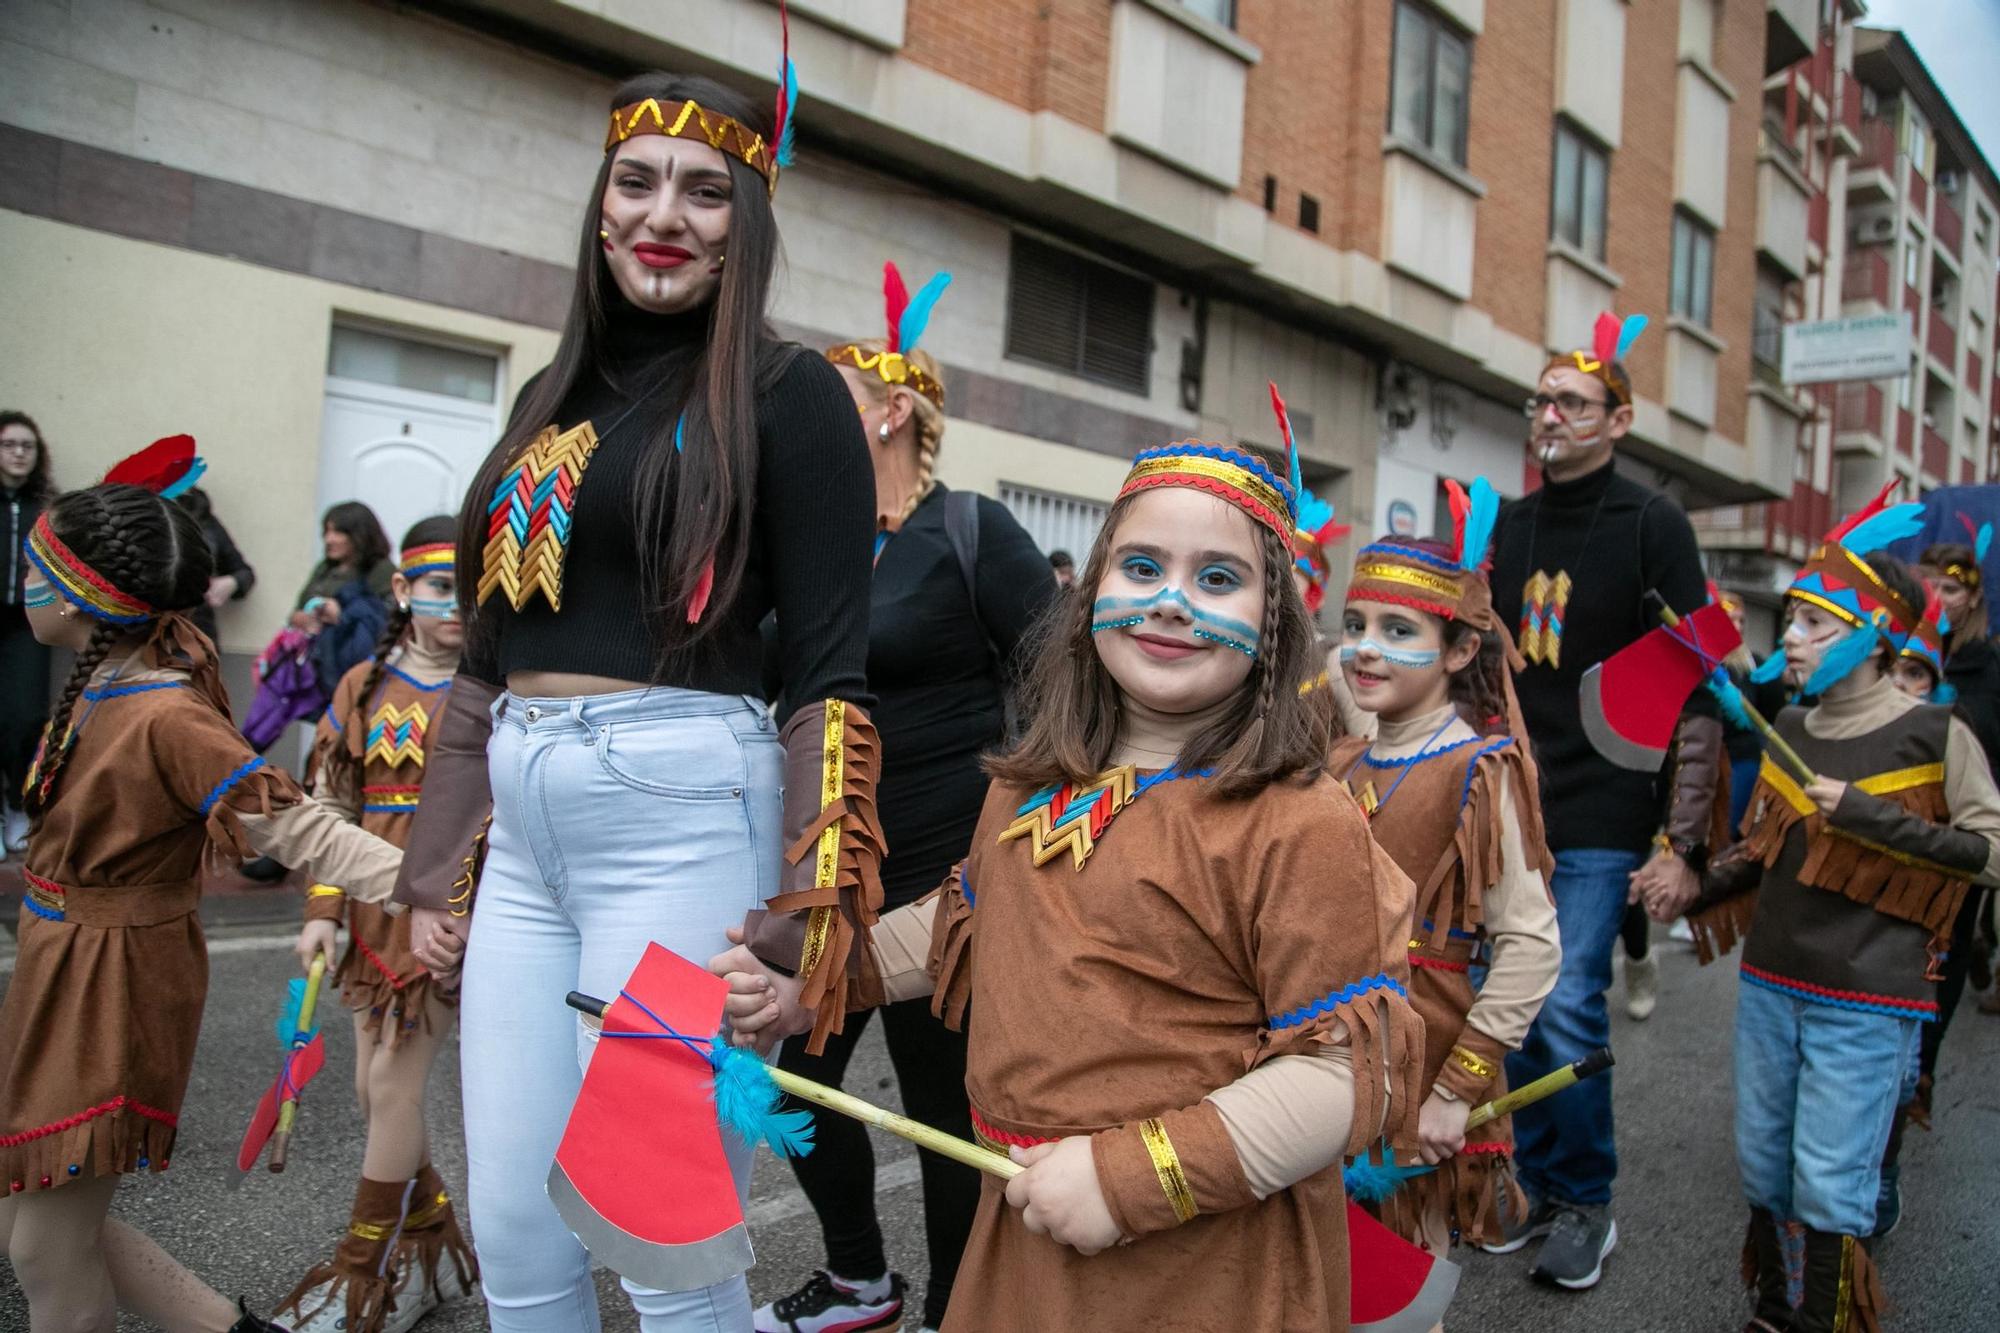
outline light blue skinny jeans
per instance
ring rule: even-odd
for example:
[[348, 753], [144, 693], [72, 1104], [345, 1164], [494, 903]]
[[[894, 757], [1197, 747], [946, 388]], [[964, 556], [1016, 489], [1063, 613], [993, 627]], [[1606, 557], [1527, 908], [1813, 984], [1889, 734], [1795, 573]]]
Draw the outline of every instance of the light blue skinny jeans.
[[[492, 1328], [503, 1333], [596, 1333], [600, 1326], [588, 1254], [562, 1222], [545, 1190], [546, 1178], [596, 1040], [564, 1001], [569, 990], [615, 997], [651, 940], [700, 965], [727, 946], [724, 932], [776, 891], [781, 857], [782, 748], [762, 702], [745, 697], [658, 688], [570, 699], [501, 697], [488, 753], [494, 812], [466, 957], [461, 1015], [462, 1096], [467, 1139], [469, 1211]], [[753, 1327], [747, 1285], [741, 1276], [705, 1289], [669, 1295], [623, 1282], [644, 1333], [745, 1333]], [[739, 1190], [747, 1203], [752, 1152], [727, 1134], [723, 1137]]]

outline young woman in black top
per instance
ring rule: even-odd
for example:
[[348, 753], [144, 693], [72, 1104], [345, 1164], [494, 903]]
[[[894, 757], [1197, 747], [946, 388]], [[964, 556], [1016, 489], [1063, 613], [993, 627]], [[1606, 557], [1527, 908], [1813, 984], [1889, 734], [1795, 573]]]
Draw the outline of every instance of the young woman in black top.
[[[979, 757], [1005, 739], [1004, 694], [1018, 645], [1058, 589], [1048, 561], [1004, 505], [969, 492], [953, 493], [934, 477], [945, 426], [945, 386], [935, 361], [922, 350], [869, 339], [828, 349], [858, 409], [874, 465], [877, 554], [871, 592], [867, 669], [884, 756], [877, 804], [890, 852], [882, 864], [884, 911], [911, 902], [938, 887], [968, 851], [988, 785]], [[821, 1223], [827, 1266], [796, 1292], [756, 1311], [759, 1333], [791, 1333], [792, 1328], [894, 1328], [902, 1322], [903, 1279], [889, 1270], [875, 1204], [874, 1160], [866, 1131], [855, 1121], [826, 1115], [818, 1118], [816, 1151], [790, 1162]], [[907, 1115], [963, 1138], [972, 1135], [965, 1081], [965, 1036], [946, 1027], [921, 999], [881, 1007], [884, 1030]], [[940, 1327], [979, 1198], [978, 1172], [930, 1153], [919, 1154], [929, 1265], [921, 1326]], [[838, 1087], [869, 1016], [862, 1012], [816, 1056], [796, 1037], [781, 1050], [781, 1067]]]
[[[554, 361], [520, 393], [507, 429], [470, 489], [459, 535], [460, 603], [469, 630], [461, 670], [429, 731], [425, 782], [397, 895], [414, 906], [413, 953], [435, 973], [464, 968], [461, 1045], [471, 1214], [493, 1328], [566, 1331], [597, 1326], [587, 1254], [550, 1201], [550, 1167], [592, 1038], [563, 1003], [568, 990], [616, 995], [651, 940], [701, 963], [754, 911], [754, 943], [802, 978], [833, 1026], [851, 981], [865, 989], [873, 981], [854, 942], [880, 900], [872, 785], [878, 759], [864, 686], [872, 497], [868, 461], [851, 398], [824, 359], [777, 340], [765, 320], [777, 235], [770, 199], [778, 168], [773, 121], [733, 91], [702, 79], [649, 74], [620, 86], [583, 230], [575, 294]], [[625, 1283], [645, 1329], [743, 1330], [751, 1317], [742, 1277], [672, 1296]], [[775, 609], [790, 716], [775, 730], [762, 691], [758, 624]], [[749, 1150], [724, 1136], [747, 1199]]]
[[5, 816], [4, 851], [25, 850], [29, 822], [20, 796], [48, 710], [50, 691], [50, 650], [33, 637], [26, 614], [23, 586], [29, 566], [22, 546], [41, 511], [55, 496], [47, 448], [36, 422], [24, 412], [0, 410], [0, 543], [0, 571], [5, 573], [0, 585], [0, 804]]

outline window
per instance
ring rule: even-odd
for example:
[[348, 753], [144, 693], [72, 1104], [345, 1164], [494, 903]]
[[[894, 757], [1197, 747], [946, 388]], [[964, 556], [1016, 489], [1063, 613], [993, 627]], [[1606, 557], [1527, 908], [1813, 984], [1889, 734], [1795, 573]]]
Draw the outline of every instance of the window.
[[1233, 29], [1235, 14], [1235, 0], [1179, 0], [1181, 6], [1196, 15], [1224, 27]]
[[1922, 239], [1914, 230], [1906, 230], [1904, 256], [1904, 281], [1906, 286], [1912, 289], [1920, 288]]
[[1975, 206], [1973, 228], [1973, 245], [1976, 252], [1981, 255], [1985, 255], [1988, 249], [1991, 226], [1991, 220], [1983, 208]]
[[1918, 359], [1913, 356], [1907, 373], [1902, 379], [1899, 397], [1899, 404], [1904, 411], [1914, 410], [1917, 380], [1920, 372]]
[[1149, 392], [1154, 290], [1151, 281], [1016, 233], [1011, 248], [1006, 355], [1139, 394]]
[[999, 499], [1043, 552], [1067, 551], [1080, 563], [1091, 549], [1108, 512], [1104, 504], [1003, 482], [999, 486]]
[[327, 371], [328, 376], [414, 390], [488, 404], [495, 402], [498, 361], [492, 355], [418, 341], [364, 328], [335, 325], [331, 331]]
[[1302, 230], [1312, 233], [1318, 233], [1320, 226], [1320, 203], [1315, 197], [1301, 193], [1299, 203], [1299, 225]]
[[1391, 107], [1391, 132], [1398, 137], [1424, 147], [1437, 156], [1458, 166], [1465, 166], [1470, 67], [1469, 43], [1428, 8], [1411, 0], [1400, 0], [1396, 10]]
[[1552, 236], [1600, 263], [1605, 257], [1606, 214], [1608, 162], [1605, 152], [1566, 122], [1557, 121], [1555, 136], [1554, 195], [1551, 208]]
[[1757, 271], [1753, 305], [1753, 331], [1752, 348], [1753, 358], [1760, 370], [1774, 370], [1780, 366], [1785, 307], [1786, 281], [1783, 275], [1768, 265], [1760, 263]]
[[1275, 209], [1277, 194], [1277, 181], [1274, 175], [1265, 175], [1263, 189], [1263, 209], [1268, 213], [1275, 213]]
[[1927, 179], [1931, 176], [1931, 144], [1928, 125], [1911, 110], [1906, 110], [1905, 118], [1904, 149], [1917, 173]]
[[1673, 225], [1671, 293], [1671, 313], [1706, 329], [1711, 323], [1714, 241], [1714, 232], [1685, 212], [1676, 212]]

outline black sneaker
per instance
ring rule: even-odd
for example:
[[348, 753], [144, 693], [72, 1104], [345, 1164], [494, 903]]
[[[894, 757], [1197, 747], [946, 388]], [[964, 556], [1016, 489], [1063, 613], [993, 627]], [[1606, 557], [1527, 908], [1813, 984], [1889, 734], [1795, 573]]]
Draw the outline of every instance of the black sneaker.
[[888, 1291], [880, 1300], [865, 1300], [857, 1288], [821, 1269], [800, 1290], [757, 1309], [752, 1317], [756, 1333], [851, 1333], [896, 1328], [901, 1324], [905, 1280], [898, 1272], [888, 1274]]
[[1603, 1260], [1616, 1245], [1617, 1230], [1608, 1208], [1559, 1203], [1554, 1205], [1555, 1217], [1531, 1274], [1534, 1278], [1571, 1290], [1585, 1290], [1595, 1286], [1602, 1276]]
[[1515, 1253], [1534, 1239], [1548, 1234], [1555, 1219], [1555, 1210], [1551, 1204], [1536, 1201], [1529, 1195], [1529, 1206], [1525, 1214], [1515, 1215], [1503, 1198], [1501, 1209], [1502, 1240], [1483, 1244], [1479, 1247], [1488, 1253], [1497, 1255]]

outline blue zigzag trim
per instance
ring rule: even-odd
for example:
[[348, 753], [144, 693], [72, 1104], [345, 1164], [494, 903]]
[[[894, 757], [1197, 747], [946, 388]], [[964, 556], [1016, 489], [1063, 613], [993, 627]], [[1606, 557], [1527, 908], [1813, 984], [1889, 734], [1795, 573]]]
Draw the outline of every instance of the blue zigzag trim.
[[65, 913], [44, 907], [31, 898], [23, 898], [23, 906], [32, 913], [44, 919], [59, 922], [66, 921]]
[[204, 816], [210, 815], [215, 807], [238, 782], [264, 765], [265, 761], [262, 756], [254, 756], [225, 778], [208, 794], [199, 807], [199, 812]]
[[1364, 559], [1373, 554], [1389, 554], [1412, 560], [1444, 572], [1454, 574], [1463, 572], [1455, 559], [1443, 557], [1417, 548], [1384, 542], [1369, 544], [1360, 551], [1358, 559]]
[[1463, 740], [1408, 756], [1385, 758], [1364, 754], [1360, 761], [1371, 768], [1384, 769], [1412, 766], [1419, 761], [1425, 761], [1454, 752], [1465, 747], [1480, 744], [1485, 738], [1473, 736]]
[[1926, 1022], [1935, 1022], [1939, 1018], [1936, 1012], [1917, 1009], [1907, 1009], [1824, 995], [1793, 987], [1740, 970], [1739, 975], [1741, 981], [1793, 999], [1847, 1010]]
[[118, 686], [110, 686], [99, 689], [83, 691], [82, 696], [86, 701], [97, 702], [102, 700], [158, 690], [183, 688], [186, 683], [182, 681], [162, 681]]
[[1462, 811], [1469, 798], [1470, 790], [1474, 780], [1478, 761], [1487, 755], [1499, 752], [1512, 744], [1512, 737], [1499, 737], [1482, 746], [1471, 758], [1468, 762], [1459, 804]]
[[1267, 1024], [1269, 1029], [1276, 1031], [1304, 1024], [1346, 1003], [1373, 991], [1389, 990], [1407, 999], [1407, 991], [1402, 984], [1386, 973], [1380, 973], [1374, 976], [1335, 990], [1315, 1001], [1272, 1017]]
[[969, 873], [969, 866], [960, 868], [960, 889], [968, 907], [976, 909], [976, 900]]
[[344, 725], [336, 715], [330, 703], [324, 714], [324, 719], [332, 728], [336, 734], [344, 734]]
[[418, 680], [394, 665], [386, 666], [387, 672], [399, 678], [417, 689], [426, 693], [434, 693], [450, 688], [453, 678], [449, 676], [434, 684], [427, 684]]

